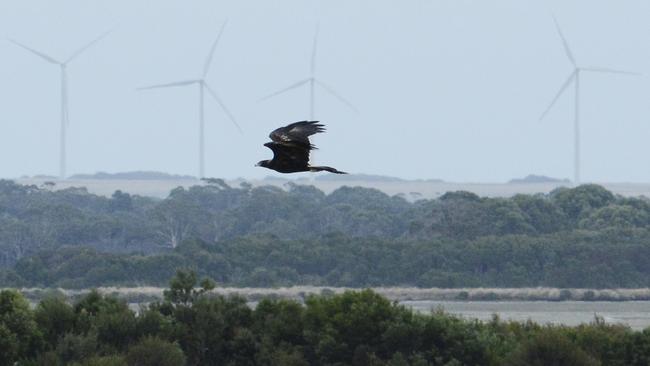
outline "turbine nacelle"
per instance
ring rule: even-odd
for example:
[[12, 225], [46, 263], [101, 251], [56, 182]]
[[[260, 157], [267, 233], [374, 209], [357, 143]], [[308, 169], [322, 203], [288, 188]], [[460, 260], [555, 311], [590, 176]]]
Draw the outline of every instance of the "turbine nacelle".
[[60, 61], [42, 52], [11, 39], [8, 40], [17, 46], [22, 48], [51, 64], [59, 65], [61, 72], [61, 109], [60, 142], [60, 150], [59, 173], [60, 179], [65, 179], [66, 173], [66, 127], [69, 122], [69, 113], [67, 93], [67, 72], [66, 72], [68, 63], [82, 54], [89, 48], [107, 36], [112, 31], [107, 31], [87, 44], [80, 48], [64, 61]]
[[541, 115], [539, 121], [543, 120], [553, 107], [559, 98], [561, 97], [571, 84], [575, 84], [575, 99], [574, 122], [574, 184], [580, 184], [580, 125], [579, 121], [580, 113], [580, 77], [583, 72], [589, 72], [615, 74], [632, 75], [640, 75], [639, 73], [600, 67], [579, 67], [567, 40], [562, 31], [557, 19], [553, 16], [556, 29], [562, 41], [566, 56], [573, 66], [573, 70], [566, 79], [546, 109]]
[[205, 79], [209, 71], [214, 53], [225, 28], [227, 22], [224, 22], [218, 34], [216, 39], [212, 44], [204, 65], [201, 76], [196, 79], [184, 80], [162, 84], [158, 84], [139, 88], [136, 90], [147, 90], [172, 87], [180, 87], [194, 85], [199, 85], [199, 169], [198, 173], [200, 178], [204, 178], [204, 96], [205, 90], [210, 95], [240, 132], [243, 132], [233, 115], [219, 96], [208, 84]]
[[264, 101], [284, 93], [301, 87], [305, 85], [309, 85], [310, 91], [310, 120], [314, 120], [315, 100], [315, 87], [318, 86], [347, 106], [354, 111], [358, 112], [356, 107], [333, 88], [315, 77], [316, 71], [316, 60], [318, 41], [319, 31], [320, 27], [317, 25], [314, 37], [310, 66], [310, 76], [286, 87], [270, 94], [260, 99], [259, 102]]

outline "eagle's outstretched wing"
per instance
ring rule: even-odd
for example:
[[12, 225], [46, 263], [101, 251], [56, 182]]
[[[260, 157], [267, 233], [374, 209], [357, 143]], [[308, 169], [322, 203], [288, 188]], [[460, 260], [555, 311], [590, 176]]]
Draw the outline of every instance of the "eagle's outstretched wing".
[[293, 143], [297, 145], [301, 145], [309, 150], [310, 149], [315, 149], [315, 146], [310, 143], [309, 138], [311, 135], [325, 131], [324, 125], [318, 123], [318, 121], [299, 121], [277, 129], [271, 132], [269, 136], [273, 142], [284, 144]]
[[309, 163], [309, 159], [310, 149], [299, 143], [272, 142], [268, 142], [263, 145], [273, 150], [274, 156], [272, 162], [279, 168], [287, 168], [285, 169], [302, 167], [306, 168]]

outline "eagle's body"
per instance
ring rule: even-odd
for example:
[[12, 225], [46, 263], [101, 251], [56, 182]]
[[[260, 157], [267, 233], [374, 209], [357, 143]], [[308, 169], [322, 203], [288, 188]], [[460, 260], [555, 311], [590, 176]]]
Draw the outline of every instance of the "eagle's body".
[[309, 142], [309, 136], [325, 131], [324, 126], [316, 121], [302, 121], [290, 124], [272, 131], [269, 136], [272, 141], [263, 145], [273, 150], [274, 155], [273, 159], [260, 161], [257, 165], [283, 173], [290, 173], [312, 171], [326, 171], [338, 174], [347, 174], [334, 168], [323, 166], [309, 166], [309, 157], [310, 151], [317, 148]]

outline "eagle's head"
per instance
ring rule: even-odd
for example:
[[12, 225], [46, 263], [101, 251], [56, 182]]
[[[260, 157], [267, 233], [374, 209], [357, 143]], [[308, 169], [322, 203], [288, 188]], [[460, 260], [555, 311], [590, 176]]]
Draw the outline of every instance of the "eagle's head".
[[263, 161], [260, 161], [254, 166], [259, 167], [268, 167], [270, 161], [268, 160], [261, 160]]

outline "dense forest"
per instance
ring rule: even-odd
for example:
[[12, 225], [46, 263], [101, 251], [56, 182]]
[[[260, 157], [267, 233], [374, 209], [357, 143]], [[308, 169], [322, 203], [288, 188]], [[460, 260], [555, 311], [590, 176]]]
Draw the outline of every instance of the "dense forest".
[[404, 285], [426, 287], [506, 287], [537, 286], [598, 288], [650, 286], [650, 201], [645, 198], [622, 198], [597, 185], [561, 188], [546, 195], [517, 195], [510, 198], [484, 198], [468, 192], [448, 192], [437, 199], [412, 202], [371, 189], [344, 186], [328, 195], [311, 186], [289, 184], [286, 188], [241, 186], [233, 188], [216, 178], [202, 185], [173, 189], [165, 200], [130, 195], [117, 190], [111, 197], [92, 195], [83, 188], [56, 190], [51, 186], [35, 187], [0, 180], [0, 286], [53, 286], [76, 288], [109, 285], [165, 285], [179, 267], [189, 268], [224, 285], [267, 286], [302, 284], [352, 286]]
[[590, 324], [571, 327], [500, 321], [497, 317], [485, 323], [457, 318], [439, 311], [423, 314], [389, 301], [369, 290], [330, 296], [310, 296], [304, 302], [264, 299], [251, 308], [243, 298], [215, 296], [210, 291], [215, 283], [206, 279], [199, 284], [193, 272], [179, 271], [172, 279], [163, 301], [143, 306], [138, 313], [130, 310], [126, 303], [93, 291], [73, 304], [59, 297], [45, 298], [32, 309], [24, 297], [14, 289], [0, 292], [0, 366], [10, 365], [147, 366], [218, 365], [302, 366], [313, 365], [366, 366], [503, 365], [507, 366], [548, 365], [615, 365], [638, 366], [650, 364], [650, 328], [639, 333], [621, 325], [609, 325], [597, 318]]

